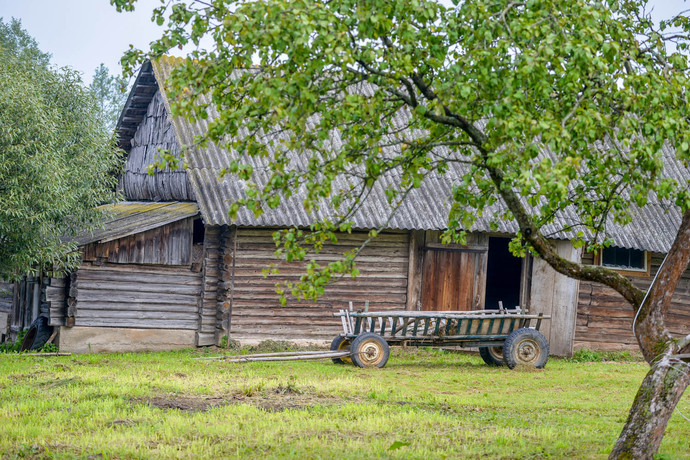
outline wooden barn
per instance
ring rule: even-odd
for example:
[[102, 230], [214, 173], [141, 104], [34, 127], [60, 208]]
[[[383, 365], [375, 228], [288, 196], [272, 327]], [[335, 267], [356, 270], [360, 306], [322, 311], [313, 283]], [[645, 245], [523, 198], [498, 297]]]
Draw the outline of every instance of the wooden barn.
[[[611, 289], [561, 276], [539, 259], [513, 257], [508, 250], [509, 237], [516, 230], [509, 222], [494, 230], [481, 219], [470, 234], [466, 246], [440, 244], [440, 234], [445, 227], [449, 206], [446, 200], [461, 171], [435, 178], [411, 193], [389, 221], [390, 209], [381, 189], [376, 189], [354, 217], [355, 232], [340, 235], [338, 243], [327, 245], [314, 258], [321, 262], [331, 261], [366, 241], [368, 230], [385, 225], [386, 231], [369, 243], [357, 259], [358, 278], [345, 277], [330, 284], [318, 302], [288, 300], [287, 306], [281, 306], [275, 290], [276, 283], [296, 280], [304, 271], [305, 263], [277, 261], [272, 231], [287, 227], [307, 227], [314, 217], [305, 213], [297, 196], [258, 218], [243, 210], [233, 223], [227, 214], [231, 203], [242, 196], [243, 184], [217, 175], [228, 163], [228, 152], [213, 146], [185, 150], [186, 169], [147, 175], [147, 168], [161, 148], [180, 153], [181, 145], [191, 145], [195, 135], [204, 131], [206, 123], [171, 118], [163, 83], [174, 65], [168, 58], [142, 66], [117, 127], [121, 147], [129, 153], [120, 186], [127, 201], [106, 207], [110, 215], [104, 229], [79, 239], [83, 255], [80, 268], [65, 278], [45, 278], [38, 283], [38, 311], [48, 315], [51, 326], [58, 327], [61, 350], [79, 352], [168, 349], [218, 344], [230, 327], [230, 337], [244, 343], [273, 339], [320, 343], [329, 342], [342, 328], [332, 313], [352, 302], [360, 309], [367, 300], [375, 310], [463, 310], [517, 306], [552, 315], [552, 321], [543, 329], [554, 355], [570, 355], [575, 347], [611, 349], [633, 347], [631, 308]], [[645, 208], [632, 225], [616, 228], [612, 235], [621, 247], [608, 249], [601, 257], [583, 254], [565, 238], [553, 241], [561, 254], [570, 259], [620, 268], [642, 286], [649, 285], [680, 222], [679, 210], [658, 205]], [[675, 333], [690, 334], [690, 273], [686, 274], [677, 292], [672, 313]], [[10, 319], [14, 332], [28, 325], [25, 310], [32, 307], [15, 292]], [[687, 181], [690, 172], [680, 166], [672, 172]], [[265, 277], [262, 271], [273, 263], [280, 273]]]

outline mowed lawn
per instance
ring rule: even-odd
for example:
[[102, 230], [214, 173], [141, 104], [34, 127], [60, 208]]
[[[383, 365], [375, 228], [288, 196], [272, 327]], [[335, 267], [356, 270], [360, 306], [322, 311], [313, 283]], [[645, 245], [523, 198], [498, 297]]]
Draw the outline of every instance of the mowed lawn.
[[[193, 359], [218, 350], [131, 354], [76, 355], [68, 357], [32, 357], [8, 354], [0, 355], [0, 458], [215, 458], [323, 458], [327, 459], [400, 458], [604, 458], [615, 441], [647, 366], [640, 362], [583, 363], [552, 359], [541, 372], [487, 367], [477, 355], [428, 350], [394, 349], [386, 369], [363, 369], [324, 362], [234, 363]], [[690, 458], [690, 423], [676, 413], [670, 422], [660, 452], [663, 458]], [[683, 413], [690, 416], [690, 397], [686, 394], [679, 407]]]

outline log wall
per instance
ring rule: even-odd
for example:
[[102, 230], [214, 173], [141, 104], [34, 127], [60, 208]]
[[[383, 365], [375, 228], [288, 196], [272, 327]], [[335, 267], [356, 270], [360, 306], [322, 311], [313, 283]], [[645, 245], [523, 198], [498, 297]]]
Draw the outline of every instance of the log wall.
[[[409, 243], [409, 234], [381, 234], [368, 244], [357, 259], [357, 267], [361, 273], [356, 279], [347, 276], [331, 282], [326, 288], [325, 293], [318, 301], [298, 301], [290, 297], [286, 306], [281, 306], [276, 291], [275, 283], [296, 282], [305, 271], [305, 262], [295, 262], [289, 263], [277, 260], [274, 255], [275, 247], [270, 230], [238, 229], [237, 234], [237, 253], [234, 270], [234, 292], [231, 292], [233, 239], [232, 230], [228, 230], [222, 240], [221, 287], [219, 291], [219, 328], [223, 331], [227, 322], [227, 312], [232, 308], [231, 338], [252, 341], [271, 339], [329, 341], [342, 331], [340, 321], [331, 315], [339, 309], [348, 307], [348, 301], [353, 301], [356, 309], [363, 308], [366, 300], [370, 301], [370, 310], [400, 310], [406, 307]], [[366, 233], [340, 234], [338, 243], [326, 245], [314, 258], [322, 264], [338, 260], [344, 252], [359, 246], [367, 237]], [[263, 277], [262, 270], [273, 264], [280, 270], [279, 274]]]
[[[601, 284], [582, 281], [580, 285], [576, 327], [575, 332], [575, 348], [582, 348], [608, 350], [638, 349], [637, 343], [632, 333], [632, 324], [634, 317], [633, 309], [625, 299], [612, 289]], [[669, 331], [676, 336], [684, 336], [690, 333], [690, 269], [683, 276], [674, 294], [668, 318]], [[651, 275], [631, 278], [638, 287], [646, 290], [649, 286], [664, 257], [664, 254], [653, 254], [651, 260]], [[593, 258], [590, 253], [583, 257], [583, 262], [593, 264]]]
[[52, 277], [46, 289], [46, 294], [45, 298], [49, 308], [49, 324], [53, 326], [65, 325], [65, 318], [67, 311], [67, 302], [69, 283], [69, 277]]
[[208, 227], [205, 233], [203, 248], [203, 259], [201, 269], [201, 292], [198, 301], [198, 329], [196, 337], [196, 346], [202, 346], [215, 345], [217, 342], [216, 323], [217, 305], [217, 293], [219, 278], [220, 248], [220, 227]]
[[127, 200], [160, 201], [194, 201], [194, 196], [184, 168], [174, 170], [167, 168], [161, 171], [157, 171], [153, 176], [148, 174], [148, 166], [157, 161], [159, 154], [159, 149], [169, 150], [171, 154], [179, 156], [180, 147], [176, 139], [172, 125], [167, 115], [161, 95], [157, 92], [150, 103], [146, 115], [140, 124], [132, 140], [132, 146], [125, 167], [125, 171], [120, 180], [120, 186]]
[[197, 330], [199, 324], [198, 305], [202, 286], [200, 273], [192, 272], [189, 267], [176, 267], [133, 265], [105, 264], [98, 266], [87, 262], [82, 264], [71, 281], [69, 291], [67, 324], [77, 326], [126, 327], [137, 328]]

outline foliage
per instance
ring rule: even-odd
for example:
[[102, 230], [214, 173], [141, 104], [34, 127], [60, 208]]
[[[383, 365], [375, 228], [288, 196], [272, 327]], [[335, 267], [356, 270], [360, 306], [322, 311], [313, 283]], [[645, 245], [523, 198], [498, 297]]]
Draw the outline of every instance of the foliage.
[[12, 56], [16, 57], [19, 61], [32, 62], [41, 66], [48, 66], [51, 58], [51, 54], [41, 51], [38, 47], [38, 43], [22, 28], [20, 20], [13, 18], [7, 23], [3, 22], [0, 17], [0, 53], [3, 57]]
[[99, 107], [102, 114], [105, 125], [109, 131], [113, 131], [127, 99], [127, 82], [124, 77], [110, 75], [108, 68], [102, 63], [95, 69], [92, 81], [89, 88], [96, 98]]
[[3, 33], [0, 45], [0, 118], [0, 278], [7, 279], [47, 267], [61, 270], [77, 260], [76, 246], [66, 239], [97, 225], [101, 216], [94, 207], [115, 198], [116, 170], [120, 162], [120, 157], [109, 134], [100, 121], [99, 111], [90, 92], [84, 88], [78, 73], [66, 68], [58, 70], [49, 66], [46, 55], [37, 50], [35, 42], [14, 21], [8, 26], [0, 26]]
[[36, 351], [39, 353], [55, 353], [59, 351], [59, 347], [56, 344], [52, 343], [46, 343]]
[[21, 347], [22, 342], [25, 336], [28, 331], [28, 328], [19, 332], [14, 342], [9, 342], [0, 343], [0, 353], [18, 353]]
[[[195, 350], [159, 353], [80, 355], [42, 359], [13, 354], [0, 358], [0, 439], [0, 453], [9, 458], [31, 451], [40, 458], [83, 458], [100, 453], [105, 458], [254, 458], [259, 451], [264, 458], [401, 458], [603, 458], [620, 428], [624, 413], [646, 369], [645, 363], [574, 363], [553, 359], [543, 371], [528, 373], [488, 367], [475, 355], [395, 348], [386, 369], [367, 370], [321, 362], [227, 364], [216, 360], [195, 360], [208, 352]], [[690, 425], [677, 414], [672, 418], [660, 452], [674, 458], [686, 458]], [[678, 406], [684, 414], [690, 413], [690, 400], [686, 397]]]
[[[205, 119], [211, 103], [221, 112], [198, 143], [217, 142], [238, 153], [226, 172], [248, 182], [247, 197], [234, 205], [233, 213], [245, 206], [258, 216], [301, 189], [305, 194], [304, 208], [314, 211], [328, 207], [328, 217], [312, 225], [309, 244], [318, 245], [351, 228], [351, 218], [375, 184], [384, 187], [391, 209], [429, 177], [460, 167], [461, 176], [453, 189], [446, 240], [461, 240], [479, 216], [490, 217], [496, 226], [501, 219], [516, 220], [521, 230], [512, 247], [518, 255], [534, 247], [526, 234], [563, 232], [591, 248], [612, 243], [605, 237], [607, 224], [630, 222], [633, 210], [655, 196], [686, 209], [690, 204], [689, 186], [664, 177], [661, 146], [668, 142], [682, 162], [689, 160], [690, 136], [686, 120], [687, 56], [666, 50], [664, 39], [641, 11], [644, 1], [611, 0], [607, 2], [539, 0], [524, 2], [470, 0], [449, 8], [432, 1], [335, 2], [265, 0], [248, 2], [169, 2], [154, 11], [154, 19], [168, 28], [147, 54], [132, 48], [122, 60], [131, 66], [148, 56], [156, 57], [175, 47], [212, 39], [213, 47], [193, 50], [167, 81], [174, 115]], [[325, 267], [314, 263], [300, 285], [291, 287], [296, 294], [315, 298], [335, 273], [353, 272], [355, 253]], [[280, 233], [281, 254], [289, 258], [305, 257], [298, 229]], [[267, 170], [256, 175], [248, 158], [264, 158]], [[309, 152], [306, 168], [299, 156], [280, 154], [286, 151]], [[111, 0], [119, 9], [132, 9], [133, 0]], [[553, 228], [566, 213], [570, 221], [566, 228]], [[335, 187], [337, 178], [347, 178], [347, 187]], [[503, 212], [488, 213], [498, 203]], [[333, 148], [333, 133], [341, 142]]]
[[632, 353], [628, 351], [603, 351], [584, 349], [579, 349], [574, 352], [572, 357], [566, 358], [570, 362], [584, 363], [589, 362], [629, 362], [642, 361], [642, 355]]
[[[26, 329], [19, 332], [14, 342], [9, 342], [0, 343], [0, 353], [19, 353], [22, 343], [29, 329]], [[57, 345], [53, 343], [46, 343], [42, 347], [32, 352], [39, 353], [54, 353], [60, 351]]]

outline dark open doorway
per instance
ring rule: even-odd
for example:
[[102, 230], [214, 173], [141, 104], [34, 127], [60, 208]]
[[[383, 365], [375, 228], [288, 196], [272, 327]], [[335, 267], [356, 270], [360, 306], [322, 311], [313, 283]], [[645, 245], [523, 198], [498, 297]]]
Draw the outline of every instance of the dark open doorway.
[[520, 305], [520, 291], [523, 260], [510, 254], [509, 247], [510, 238], [490, 237], [489, 242], [485, 306], [486, 309], [499, 309], [499, 301], [502, 301], [504, 308], [512, 309], [516, 306]]

